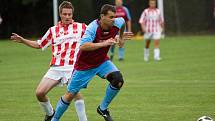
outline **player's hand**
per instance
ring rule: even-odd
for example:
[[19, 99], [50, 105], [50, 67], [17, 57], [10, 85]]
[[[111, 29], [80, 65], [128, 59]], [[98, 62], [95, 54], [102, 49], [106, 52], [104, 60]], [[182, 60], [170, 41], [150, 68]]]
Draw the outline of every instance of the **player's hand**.
[[143, 34], [146, 33], [146, 28], [144, 27], [142, 27], [142, 32]]
[[133, 36], [134, 35], [133, 32], [124, 32], [123, 35], [123, 39], [126, 40], [131, 40], [131, 39]]
[[22, 43], [22, 40], [25, 39], [21, 36], [15, 33], [12, 33], [11, 37], [10, 38], [11, 40], [15, 42]]
[[122, 39], [118, 38], [119, 43], [118, 44], [118, 45], [121, 49], [123, 47], [125, 43], [125, 39]]
[[133, 32], [124, 32], [123, 35], [123, 37], [121, 38], [118, 37], [117, 39], [119, 48], [120, 47], [123, 47], [125, 43], [126, 40], [131, 40], [131, 39], [133, 36], [134, 35]]
[[105, 46], [108, 46], [113, 45], [119, 42], [117, 40], [116, 38], [110, 38], [108, 39], [107, 40], [103, 42]]

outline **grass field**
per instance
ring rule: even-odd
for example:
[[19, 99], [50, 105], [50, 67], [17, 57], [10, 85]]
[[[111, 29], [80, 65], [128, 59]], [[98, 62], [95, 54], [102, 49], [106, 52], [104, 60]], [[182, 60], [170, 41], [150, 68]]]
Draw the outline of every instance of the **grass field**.
[[[206, 115], [215, 119], [214, 113], [215, 111], [215, 36], [188, 36], [184, 37], [168, 37], [162, 40], [160, 48], [161, 50], [162, 61], [158, 62], [153, 61], [153, 54], [151, 48], [151, 57], [149, 62], [143, 62], [143, 41], [129, 41], [126, 45], [126, 57], [124, 62], [118, 62], [116, 57], [114, 62], [122, 72], [125, 80], [125, 84], [118, 96], [110, 106], [111, 113], [115, 121], [195, 121], [201, 116]], [[44, 74], [46, 73], [51, 56], [49, 51], [43, 51], [29, 48], [23, 45], [7, 41], [0, 41], [0, 121], [43, 121], [43, 114], [36, 99], [34, 92], [37, 85]], [[96, 77], [91, 82], [86, 90], [82, 90], [85, 100], [86, 108], [89, 121], [104, 121], [96, 112], [97, 105], [100, 103], [103, 98], [107, 82]], [[49, 93], [54, 108], [60, 96], [64, 94], [67, 88], [56, 88]], [[78, 120], [72, 103], [67, 111], [63, 116], [62, 121], [76, 121]]]

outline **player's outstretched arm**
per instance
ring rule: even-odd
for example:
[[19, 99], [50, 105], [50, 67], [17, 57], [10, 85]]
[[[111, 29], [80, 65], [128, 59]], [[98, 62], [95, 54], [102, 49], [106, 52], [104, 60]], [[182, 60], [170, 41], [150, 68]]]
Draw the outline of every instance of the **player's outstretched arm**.
[[[134, 35], [133, 32], [124, 32], [123, 35], [124, 40], [131, 40]], [[120, 36], [116, 35], [115, 39], [119, 39], [119, 37]]]
[[112, 45], [115, 45], [113, 44], [117, 43], [115, 38], [113, 38], [115, 39], [111, 38], [109, 39], [108, 39], [102, 42], [98, 43], [87, 42], [80, 46], [80, 50], [83, 51], [91, 51], [96, 50], [100, 48], [105, 47]]
[[131, 32], [124, 32], [125, 28], [125, 23], [120, 30], [119, 32], [119, 36], [117, 38], [116, 36], [118, 43], [119, 47], [123, 47], [125, 43], [125, 40], [130, 40], [133, 36], [134, 35], [133, 32], [129, 31]]
[[15, 33], [12, 33], [11, 37], [10, 38], [11, 40], [15, 42], [22, 43], [30, 47], [38, 49], [40, 48], [38, 43], [35, 41], [30, 40], [26, 39], [19, 35]]
[[124, 40], [131, 40], [134, 35], [133, 32], [124, 32], [123, 34], [124, 38], [123, 36]]

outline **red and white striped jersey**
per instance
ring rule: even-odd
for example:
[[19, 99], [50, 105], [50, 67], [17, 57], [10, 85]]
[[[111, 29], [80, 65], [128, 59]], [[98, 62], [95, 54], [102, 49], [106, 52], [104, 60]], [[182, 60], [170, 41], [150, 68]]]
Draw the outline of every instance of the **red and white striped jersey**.
[[49, 29], [43, 37], [39, 40], [37, 42], [42, 50], [43, 50], [50, 46], [51, 44], [52, 48], [52, 59], [50, 63], [50, 65], [63, 66], [74, 65], [74, 64], [76, 60], [79, 49], [81, 38], [82, 37], [84, 33], [86, 28], [86, 24], [74, 22], [73, 23], [68, 25], [64, 25], [60, 22], [58, 22], [58, 24], [50, 28]]
[[140, 19], [139, 20], [140, 25], [141, 24], [144, 24], [146, 32], [152, 33], [155, 32], [161, 32], [161, 23], [165, 22], [164, 21], [163, 16], [162, 18], [161, 13], [159, 9], [155, 8], [154, 9], [152, 8], [148, 8], [146, 9], [142, 12]]

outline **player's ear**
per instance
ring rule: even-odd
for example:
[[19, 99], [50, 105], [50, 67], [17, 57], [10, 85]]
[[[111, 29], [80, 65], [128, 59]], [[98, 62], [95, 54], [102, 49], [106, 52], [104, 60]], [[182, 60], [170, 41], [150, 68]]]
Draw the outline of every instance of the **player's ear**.
[[100, 18], [101, 20], [104, 16], [104, 14], [100, 14]]
[[59, 13], [60, 18], [63, 16], [61, 15], [63, 14]]

